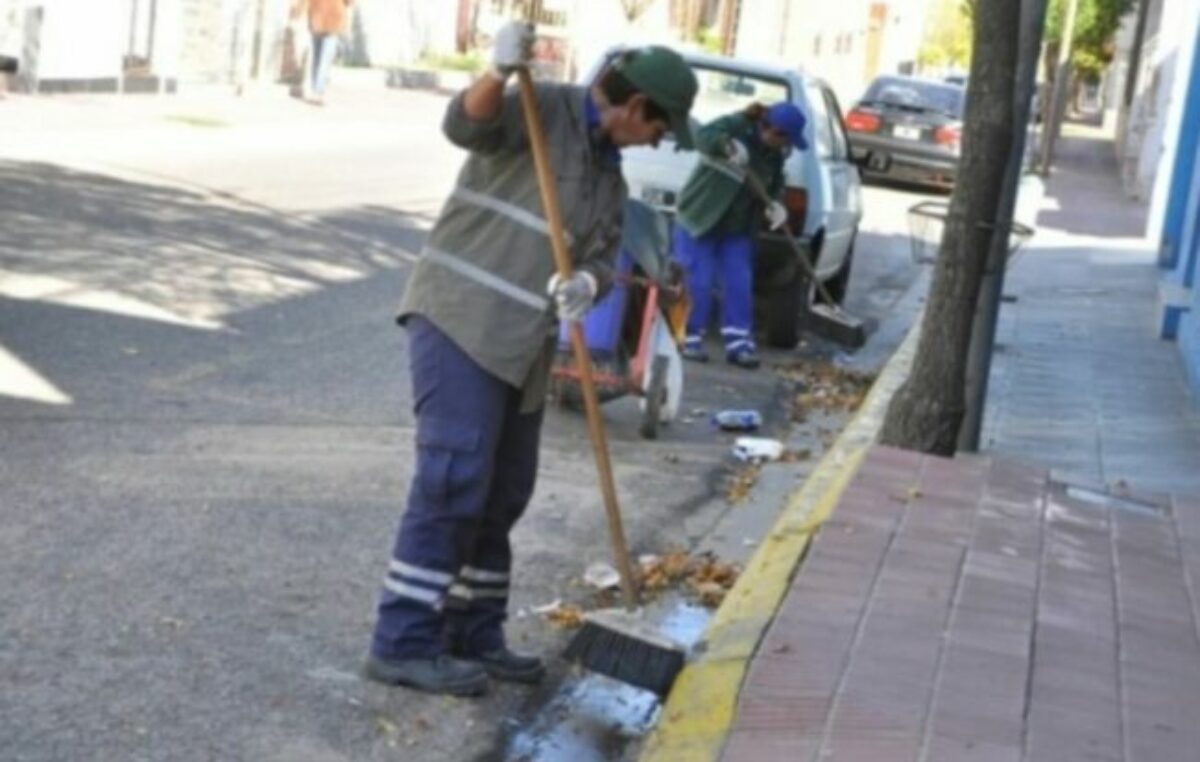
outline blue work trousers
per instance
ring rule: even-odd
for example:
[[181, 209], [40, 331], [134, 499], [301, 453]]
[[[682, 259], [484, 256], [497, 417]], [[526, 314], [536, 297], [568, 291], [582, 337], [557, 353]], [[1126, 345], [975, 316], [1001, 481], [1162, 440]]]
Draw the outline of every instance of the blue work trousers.
[[327, 87], [330, 73], [339, 48], [339, 37], [334, 34], [320, 34], [314, 32], [312, 36], [312, 55], [310, 87], [312, 95], [319, 97], [323, 96]]
[[521, 391], [485, 371], [432, 323], [417, 314], [407, 318], [417, 442], [416, 467], [381, 596], [371, 652], [383, 658], [426, 658], [442, 653], [449, 641], [466, 653], [482, 653], [504, 646], [502, 625], [506, 617], [512, 555], [508, 535], [531, 498], [535, 484], [542, 412], [521, 413]]
[[727, 353], [755, 349], [752, 331], [752, 290], [753, 242], [749, 234], [709, 234], [695, 238], [678, 225], [674, 237], [675, 255], [687, 271], [689, 292], [693, 302], [687, 328], [687, 344], [696, 347], [701, 347], [710, 319], [715, 281], [720, 278], [722, 290], [722, 310], [721, 333]]

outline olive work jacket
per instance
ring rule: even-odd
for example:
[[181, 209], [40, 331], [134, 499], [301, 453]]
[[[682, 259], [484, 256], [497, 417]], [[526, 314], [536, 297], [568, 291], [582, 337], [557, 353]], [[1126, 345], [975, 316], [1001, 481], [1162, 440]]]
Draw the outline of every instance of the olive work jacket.
[[[461, 93], [449, 102], [442, 128], [450, 142], [470, 152], [409, 279], [399, 312], [400, 322], [413, 313], [426, 317], [490, 374], [523, 391], [521, 409], [530, 413], [544, 404], [557, 331], [555, 308], [545, 289], [555, 268], [535, 170], [517, 88], [507, 89], [499, 115], [488, 123], [467, 118]], [[586, 114], [587, 88], [539, 82], [535, 92], [554, 173], [565, 232], [574, 266], [593, 274], [603, 294], [611, 284], [627, 191], [619, 164], [593, 144]]]
[[[759, 125], [740, 111], [719, 118], [702, 127], [696, 134], [696, 146], [700, 159], [681, 192], [677, 210], [678, 220], [691, 236], [698, 237], [710, 234], [751, 234], [759, 228], [764, 208], [762, 202], [754, 196], [746, 180], [747, 170], [755, 173], [771, 199], [777, 198], [782, 190], [784, 153], [763, 143], [759, 135]], [[727, 145], [734, 138], [747, 147], [750, 162], [745, 170], [727, 161]]]

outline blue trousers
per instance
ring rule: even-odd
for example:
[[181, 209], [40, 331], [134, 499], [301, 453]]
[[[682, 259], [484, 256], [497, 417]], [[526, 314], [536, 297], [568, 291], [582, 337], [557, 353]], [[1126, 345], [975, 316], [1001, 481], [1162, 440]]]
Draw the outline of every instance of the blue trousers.
[[684, 266], [688, 275], [688, 287], [693, 303], [687, 326], [687, 344], [695, 346], [701, 345], [710, 320], [714, 282], [719, 277], [721, 282], [723, 311], [721, 332], [727, 353], [754, 348], [752, 329], [752, 276], [753, 242], [749, 235], [725, 234], [711, 234], [695, 238], [681, 227], [676, 226], [674, 238], [675, 255]]
[[318, 97], [323, 96], [327, 86], [330, 72], [338, 51], [339, 39], [337, 35], [312, 33], [312, 45], [311, 90], [312, 94]]
[[442, 653], [449, 639], [471, 654], [503, 647], [512, 555], [508, 535], [530, 500], [535, 485], [542, 412], [520, 413], [521, 391], [489, 374], [429, 321], [416, 314], [407, 319], [416, 428], [416, 468], [380, 599], [371, 652], [384, 658], [424, 658]]

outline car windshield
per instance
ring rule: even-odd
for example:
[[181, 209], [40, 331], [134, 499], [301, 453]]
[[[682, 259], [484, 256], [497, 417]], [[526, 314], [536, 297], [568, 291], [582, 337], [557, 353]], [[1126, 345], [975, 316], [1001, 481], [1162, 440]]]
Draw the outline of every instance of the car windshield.
[[755, 102], [767, 105], [789, 99], [789, 88], [785, 82], [714, 68], [708, 68], [692, 63], [692, 68], [698, 80], [699, 89], [691, 111], [691, 117], [703, 124], [730, 113], [744, 109]]
[[879, 78], [873, 82], [862, 100], [863, 103], [891, 105], [909, 109], [940, 112], [957, 119], [962, 117], [965, 91], [962, 87], [910, 79], [888, 78]]

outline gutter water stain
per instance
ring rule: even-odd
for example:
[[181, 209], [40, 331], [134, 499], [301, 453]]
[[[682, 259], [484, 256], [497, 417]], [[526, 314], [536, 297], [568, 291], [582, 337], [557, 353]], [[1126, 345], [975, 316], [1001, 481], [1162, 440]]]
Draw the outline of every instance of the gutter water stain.
[[[606, 762], [618, 759], [626, 746], [646, 736], [654, 726], [660, 713], [661, 705], [656, 695], [599, 675], [583, 672], [580, 676], [567, 678], [552, 699], [527, 723], [510, 738], [503, 758], [509, 762]], [[698, 642], [712, 614], [708, 609], [678, 599], [664, 608], [647, 609], [646, 616], [655, 623], [655, 631], [680, 643], [690, 650]]]

